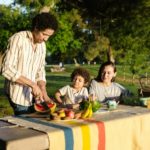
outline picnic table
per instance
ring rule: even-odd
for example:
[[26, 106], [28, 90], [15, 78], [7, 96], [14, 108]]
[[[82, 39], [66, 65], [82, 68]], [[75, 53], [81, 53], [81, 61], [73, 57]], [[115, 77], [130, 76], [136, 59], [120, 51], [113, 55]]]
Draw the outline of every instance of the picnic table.
[[150, 126], [149, 128], [150, 120], [150, 109], [143, 107], [119, 105], [117, 109], [113, 111], [110, 111], [102, 108], [98, 112], [94, 113], [92, 118], [85, 120], [79, 120], [51, 121], [48, 119], [48, 115], [42, 116], [35, 114], [25, 115], [18, 117], [12, 116], [8, 116], [0, 119], [0, 149], [5, 150], [5, 149], [9, 150], [42, 150], [46, 149], [55, 150], [149, 150], [150, 146], [150, 141], [149, 143], [150, 135]]

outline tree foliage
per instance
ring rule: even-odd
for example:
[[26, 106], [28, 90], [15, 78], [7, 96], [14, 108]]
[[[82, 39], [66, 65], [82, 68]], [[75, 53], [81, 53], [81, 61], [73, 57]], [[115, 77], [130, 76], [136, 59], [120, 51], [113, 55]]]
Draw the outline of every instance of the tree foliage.
[[46, 5], [48, 12], [49, 10], [55, 14], [59, 22], [59, 29], [55, 35], [51, 38], [47, 44], [47, 51], [57, 59], [63, 60], [75, 58], [81, 59], [85, 59], [91, 61], [97, 58], [100, 60], [106, 60], [108, 47], [111, 45], [115, 57], [116, 63], [120, 63], [123, 65], [129, 65], [131, 70], [133, 74], [138, 73], [138, 74], [147, 71], [149, 63], [149, 59], [150, 55], [149, 51], [150, 47], [150, 0], [92, 0], [94, 1], [88, 0], [44, 0], [15, 0], [15, 4], [20, 4], [21, 7], [17, 9], [11, 6], [0, 6], [0, 29], [1, 33], [0, 36], [0, 40], [4, 42], [0, 44], [1, 52], [6, 45], [8, 37], [16, 31], [31, 27], [29, 22], [31, 17], [45, 8]]
[[76, 37], [74, 30], [74, 26], [76, 26], [78, 21], [80, 21], [80, 17], [78, 13], [79, 12], [74, 9], [68, 12], [64, 12], [63, 14], [59, 14], [58, 18], [59, 24], [59, 29], [55, 36], [51, 38], [47, 44], [47, 50], [52, 53], [54, 53], [58, 51], [61, 53], [64, 58], [62, 58], [63, 60], [68, 57], [73, 58], [78, 55], [78, 52], [81, 48], [82, 44], [80, 40], [80, 38]]
[[1, 43], [0, 44], [0, 51], [3, 52], [6, 50], [6, 46], [7, 46], [8, 39], [11, 35], [17, 31], [24, 30], [24, 29], [28, 29], [30, 25], [28, 16], [21, 13], [22, 12], [18, 9], [14, 9], [9, 6], [0, 5], [0, 21], [1, 19], [0, 26], [0, 39]]

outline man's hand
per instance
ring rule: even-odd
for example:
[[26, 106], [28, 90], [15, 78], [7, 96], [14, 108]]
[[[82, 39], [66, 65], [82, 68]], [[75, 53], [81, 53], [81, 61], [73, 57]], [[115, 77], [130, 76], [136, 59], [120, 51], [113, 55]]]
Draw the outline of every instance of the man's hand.
[[42, 92], [44, 101], [48, 102], [53, 103], [52, 99], [46, 94], [48, 93], [44, 91]]
[[32, 92], [33, 96], [37, 102], [39, 99], [39, 101], [43, 100], [43, 95], [41, 90], [37, 84], [35, 82], [32, 86]]
[[43, 81], [38, 81], [37, 84], [40, 89], [42, 93], [42, 97], [44, 101], [53, 103], [52, 99], [48, 96], [46, 89], [46, 83]]

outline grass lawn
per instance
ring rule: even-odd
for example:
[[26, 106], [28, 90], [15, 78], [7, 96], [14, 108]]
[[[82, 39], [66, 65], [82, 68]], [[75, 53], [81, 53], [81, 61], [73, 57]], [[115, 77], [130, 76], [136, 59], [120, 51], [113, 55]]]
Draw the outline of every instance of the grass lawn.
[[[47, 74], [46, 79], [47, 77], [47, 90], [49, 95], [52, 96], [53, 96], [57, 89], [59, 89], [61, 87], [70, 83], [70, 75], [73, 70], [76, 67], [73, 65], [65, 65], [66, 70], [63, 72], [54, 73], [50, 72], [50, 68], [46, 68]], [[0, 117], [13, 114], [13, 112], [8, 102], [6, 97], [5, 96], [3, 88], [4, 80], [4, 79], [0, 74]], [[119, 78], [115, 80], [130, 90], [136, 97], [137, 95], [137, 85], [123, 81], [120, 80], [121, 75], [122, 77], [121, 71], [119, 71], [117, 77]], [[85, 67], [90, 73], [92, 78], [96, 76], [99, 68], [99, 65], [85, 65], [82, 67]]]

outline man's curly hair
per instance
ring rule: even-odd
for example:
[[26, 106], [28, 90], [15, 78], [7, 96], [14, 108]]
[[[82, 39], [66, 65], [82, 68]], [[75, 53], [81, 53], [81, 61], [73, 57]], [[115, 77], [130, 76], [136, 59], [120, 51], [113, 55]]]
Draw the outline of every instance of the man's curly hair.
[[32, 23], [32, 31], [36, 29], [40, 31], [42, 31], [46, 29], [54, 29], [52, 30], [56, 31], [58, 27], [58, 22], [55, 16], [49, 13], [44, 13], [46, 12], [38, 14], [33, 18]]
[[79, 67], [75, 69], [74, 70], [71, 75], [71, 81], [73, 81], [74, 77], [78, 75], [83, 77], [84, 78], [84, 82], [87, 83], [89, 83], [90, 79], [90, 75], [88, 71], [86, 69]]

